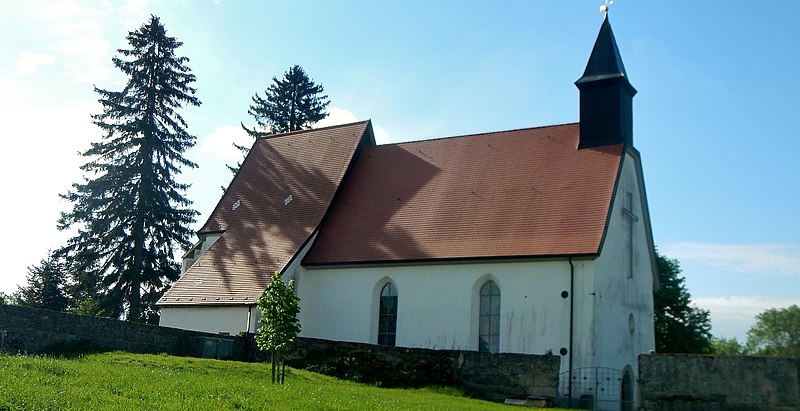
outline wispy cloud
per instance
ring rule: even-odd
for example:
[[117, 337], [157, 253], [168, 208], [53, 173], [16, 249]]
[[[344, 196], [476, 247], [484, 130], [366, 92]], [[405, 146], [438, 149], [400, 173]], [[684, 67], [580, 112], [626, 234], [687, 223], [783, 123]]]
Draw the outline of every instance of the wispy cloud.
[[[109, 61], [115, 48], [105, 39], [109, 38], [120, 39], [120, 47], [126, 33], [142, 24], [147, 13], [148, 0], [132, 0], [125, 2], [98, 2], [77, 0], [68, 2], [36, 1], [17, 2], [14, 6], [18, 14], [28, 16], [36, 27], [40, 28], [39, 33], [44, 39], [50, 60], [44, 60], [45, 64], [55, 58], [64, 64], [66, 76], [76, 81], [96, 85], [112, 76], [113, 68]], [[20, 70], [36, 70], [34, 65], [20, 66]], [[30, 59], [24, 62], [40, 62], [43, 60], [30, 60], [31, 56], [25, 56]]]
[[685, 242], [666, 246], [662, 248], [663, 253], [672, 258], [676, 258], [682, 262], [690, 262], [701, 263], [708, 266], [719, 268], [721, 272], [737, 272], [768, 276], [779, 276], [800, 277], [800, 245], [794, 244], [738, 244], [740, 245], [704, 243]]
[[25, 75], [36, 72], [41, 65], [50, 65], [55, 64], [58, 60], [55, 56], [48, 54], [40, 53], [36, 53], [28, 51], [23, 51], [17, 59], [17, 73]]

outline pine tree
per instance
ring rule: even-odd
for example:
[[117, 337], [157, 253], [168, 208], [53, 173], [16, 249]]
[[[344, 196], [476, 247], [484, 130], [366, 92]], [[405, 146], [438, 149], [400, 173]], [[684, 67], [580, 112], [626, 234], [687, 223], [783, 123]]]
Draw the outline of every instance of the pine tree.
[[38, 266], [32, 266], [28, 268], [27, 285], [18, 288], [17, 294], [20, 305], [57, 311], [65, 311], [69, 304], [69, 299], [65, 291], [66, 283], [66, 268], [64, 263], [60, 257], [49, 252], [47, 258], [41, 260]]
[[[264, 135], [294, 131], [310, 128], [313, 124], [327, 117], [328, 96], [323, 94], [324, 88], [310, 79], [301, 66], [295, 64], [285, 73], [282, 79], [273, 78], [273, 83], [264, 91], [264, 99], [256, 93], [252, 98], [253, 103], [249, 108], [248, 112], [258, 124], [251, 129], [242, 124], [242, 128], [251, 136], [255, 138]], [[246, 155], [250, 147], [233, 144]], [[235, 174], [240, 164], [235, 167], [228, 166]]]
[[127, 39], [130, 49], [118, 49], [119, 57], [113, 58], [113, 64], [129, 78], [121, 92], [95, 88], [104, 112], [93, 116], [93, 122], [106, 133], [101, 141], [94, 143], [82, 155], [91, 159], [80, 168], [86, 173], [82, 183], [73, 184], [73, 189], [61, 196], [72, 203], [72, 210], [61, 214], [58, 228], [78, 231], [60, 252], [68, 258], [75, 281], [86, 294], [98, 283], [101, 289], [96, 292], [102, 310], [113, 317], [124, 316], [131, 321], [153, 321], [158, 319], [153, 303], [170, 283], [178, 278], [180, 269], [173, 256], [176, 247], [189, 248], [192, 233], [189, 227], [197, 214], [183, 194], [189, 185], [176, 182], [175, 178], [181, 171], [180, 167], [197, 167], [182, 154], [196, 143], [196, 138], [186, 131], [187, 124], [176, 110], [184, 104], [197, 106], [201, 103], [194, 95], [196, 90], [190, 86], [196, 79], [187, 65], [188, 58], [175, 55], [175, 50], [183, 44], [169, 36], [157, 16], [152, 17], [136, 31], [129, 32]]

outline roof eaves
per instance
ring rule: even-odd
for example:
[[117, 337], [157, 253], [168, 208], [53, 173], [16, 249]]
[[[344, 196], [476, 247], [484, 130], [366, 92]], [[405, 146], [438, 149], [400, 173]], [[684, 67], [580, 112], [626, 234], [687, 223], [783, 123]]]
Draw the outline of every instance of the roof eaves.
[[577, 259], [592, 259], [597, 258], [598, 253], [577, 253], [573, 254], [522, 255], [518, 256], [491, 256], [469, 257], [434, 258], [426, 259], [375, 260], [367, 261], [354, 261], [319, 263], [309, 263], [303, 262], [304, 266], [309, 268], [322, 269], [361, 267], [398, 266], [425, 265], [462, 264], [478, 263], [531, 261], [565, 260], [570, 258]]

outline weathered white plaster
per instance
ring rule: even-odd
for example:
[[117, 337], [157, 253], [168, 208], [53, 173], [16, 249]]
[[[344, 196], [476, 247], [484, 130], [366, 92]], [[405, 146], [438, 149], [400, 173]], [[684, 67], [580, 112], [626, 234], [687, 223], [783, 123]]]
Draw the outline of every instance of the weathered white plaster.
[[260, 313], [256, 306], [208, 306], [193, 305], [195, 306], [166, 306], [161, 308], [160, 326], [161, 326], [213, 333], [226, 333], [232, 335], [237, 335], [242, 332], [248, 331], [252, 333], [257, 330]]
[[[642, 184], [636, 157], [628, 152], [625, 157], [605, 239], [600, 256], [595, 260], [594, 297], [595, 311], [592, 349], [595, 357], [591, 366], [612, 368], [622, 370], [628, 365], [632, 368], [634, 382], [638, 377], [638, 355], [655, 349], [654, 314], [652, 294], [655, 269], [652, 258], [653, 246], [647, 232], [648, 227], [644, 188]], [[633, 222], [623, 209], [628, 207], [627, 200], [628, 192], [633, 196], [633, 213], [639, 220]], [[633, 250], [629, 246], [629, 237], [633, 233]], [[633, 321], [633, 331], [628, 323], [632, 315]], [[632, 277], [630, 271], [631, 260], [633, 264]], [[632, 250], [634, 258], [629, 258]]]
[[556, 352], [565, 344], [568, 331], [569, 298], [561, 298], [561, 292], [569, 289], [569, 266], [566, 260], [555, 261], [523, 262], [483, 262], [383, 267], [362, 267], [309, 269], [301, 268], [300, 285], [302, 336], [369, 343], [377, 343], [377, 327], [378, 293], [388, 280], [397, 286], [398, 305], [397, 345], [409, 347], [478, 350], [478, 289], [488, 280], [493, 280], [501, 291], [500, 352], [507, 352], [543, 354], [548, 348]]

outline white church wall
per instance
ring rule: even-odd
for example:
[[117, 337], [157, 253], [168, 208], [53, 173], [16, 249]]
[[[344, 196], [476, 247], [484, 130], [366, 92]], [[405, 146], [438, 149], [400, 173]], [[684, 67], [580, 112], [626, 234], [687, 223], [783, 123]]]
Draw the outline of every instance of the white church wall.
[[[635, 158], [628, 152], [625, 157], [603, 248], [594, 268], [596, 316], [594, 320], [595, 338], [594, 342], [595, 362], [593, 366], [606, 367], [622, 370], [627, 366], [631, 367], [635, 379], [638, 372], [637, 361], [638, 355], [654, 349], [653, 306], [652, 296], [653, 270], [650, 254], [651, 250], [646, 231], [644, 215], [645, 209], [642, 205], [643, 197]], [[633, 218], [623, 209], [629, 209], [631, 203]]]
[[224, 333], [232, 335], [236, 335], [247, 330], [253, 332], [257, 329], [259, 313], [256, 306], [243, 306], [166, 306], [161, 308], [160, 326], [171, 327], [213, 333]]
[[[594, 280], [595, 266], [594, 260], [573, 260], [574, 274], [573, 299], [574, 297], [573, 319], [572, 363], [571, 368], [591, 367], [594, 363], [595, 345], [595, 300], [596, 296]], [[567, 372], [570, 368], [569, 357], [565, 357], [561, 365], [561, 372]]]
[[478, 290], [489, 278], [495, 282], [501, 290], [500, 352], [508, 352], [542, 354], [549, 349], [557, 355], [561, 347], [568, 347], [569, 317], [569, 299], [561, 296], [562, 291], [569, 290], [569, 265], [566, 260], [526, 262], [482, 262], [385, 267], [362, 267], [311, 269], [300, 268], [298, 279], [298, 294], [301, 298], [301, 312], [302, 336], [309, 337], [369, 343], [377, 343], [378, 296], [383, 285], [388, 281], [394, 282], [398, 295], [397, 346], [473, 350], [478, 350]]

